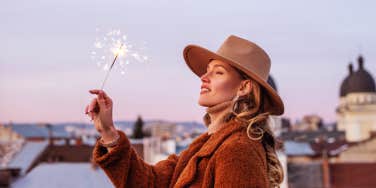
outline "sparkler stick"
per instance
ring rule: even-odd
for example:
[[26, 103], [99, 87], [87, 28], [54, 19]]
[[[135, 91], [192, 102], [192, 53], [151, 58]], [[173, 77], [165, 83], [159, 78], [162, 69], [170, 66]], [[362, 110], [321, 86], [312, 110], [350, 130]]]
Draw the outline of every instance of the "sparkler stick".
[[109, 75], [110, 72], [120, 53], [121, 51], [122, 46], [123, 48], [123, 42], [118, 49], [118, 51], [114, 54], [116, 54], [113, 61], [112, 62], [111, 66], [110, 67], [107, 71], [106, 75], [102, 83], [101, 90], [103, 90], [105, 84], [107, 79], [108, 79]]

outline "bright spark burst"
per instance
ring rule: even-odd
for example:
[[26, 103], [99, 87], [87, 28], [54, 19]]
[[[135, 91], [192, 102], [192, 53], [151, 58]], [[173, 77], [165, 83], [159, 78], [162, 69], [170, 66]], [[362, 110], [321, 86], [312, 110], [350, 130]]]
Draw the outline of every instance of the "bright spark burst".
[[91, 59], [95, 62], [98, 67], [105, 71], [109, 71], [112, 67], [111, 64], [115, 56], [118, 55], [117, 60], [119, 65], [114, 65], [115, 69], [120, 69], [120, 74], [124, 75], [126, 71], [126, 66], [132, 63], [138, 62], [141, 63], [145, 63], [149, 62], [149, 57], [142, 54], [144, 47], [140, 48], [137, 48], [128, 41], [128, 37], [124, 34], [118, 29], [111, 30], [105, 33], [101, 32], [102, 29], [96, 28], [97, 36], [90, 54]]

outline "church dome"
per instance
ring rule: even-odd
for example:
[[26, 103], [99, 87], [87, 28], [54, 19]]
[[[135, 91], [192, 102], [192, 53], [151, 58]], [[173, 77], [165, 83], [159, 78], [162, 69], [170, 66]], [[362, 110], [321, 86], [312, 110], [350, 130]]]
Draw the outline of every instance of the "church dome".
[[359, 67], [357, 71], [353, 72], [353, 69], [351, 63], [349, 66], [349, 74], [344, 80], [341, 85], [340, 91], [340, 95], [341, 97], [345, 96], [350, 93], [359, 92], [376, 92], [375, 80], [374, 79], [370, 73], [364, 68], [364, 60], [362, 56], [359, 56], [358, 61], [358, 65]]
[[349, 75], [343, 80], [341, 85], [340, 88], [340, 97], [344, 97], [348, 92], [348, 89], [349, 85], [348, 87], [349, 78], [352, 76], [353, 72], [353, 67], [351, 63], [350, 63], [348, 67], [349, 71]]

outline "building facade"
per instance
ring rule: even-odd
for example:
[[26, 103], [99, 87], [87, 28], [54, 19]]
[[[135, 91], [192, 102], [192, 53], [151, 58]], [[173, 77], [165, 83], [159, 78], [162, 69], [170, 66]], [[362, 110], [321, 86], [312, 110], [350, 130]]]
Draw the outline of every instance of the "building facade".
[[365, 69], [364, 63], [364, 59], [361, 55], [358, 58], [358, 68], [355, 72], [351, 63], [349, 66], [349, 72], [347, 77], [343, 81], [340, 88], [340, 101], [336, 111], [338, 124], [337, 125], [338, 129], [346, 132], [346, 137], [347, 141], [352, 142], [357, 142], [371, 138], [371, 133], [376, 130], [376, 92], [375, 81], [372, 75]]

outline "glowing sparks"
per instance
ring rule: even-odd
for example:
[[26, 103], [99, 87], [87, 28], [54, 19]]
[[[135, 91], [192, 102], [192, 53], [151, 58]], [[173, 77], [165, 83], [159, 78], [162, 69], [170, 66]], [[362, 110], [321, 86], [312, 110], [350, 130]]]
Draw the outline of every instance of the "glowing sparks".
[[117, 55], [121, 57], [124, 56], [125, 56], [125, 55], [127, 51], [127, 49], [126, 45], [122, 44], [116, 46], [112, 48], [111, 47], [111, 51], [114, 55], [115, 56]]
[[[103, 70], [107, 72], [105, 79], [101, 87], [103, 87], [109, 73], [114, 66], [115, 62], [119, 60], [119, 66], [115, 65], [115, 69], [120, 69], [120, 72], [123, 76], [126, 72], [126, 66], [134, 62], [144, 63], [149, 62], [149, 58], [141, 53], [145, 48], [137, 48], [128, 42], [128, 37], [122, 33], [119, 29], [115, 29], [110, 31], [106, 33], [102, 33], [100, 37], [98, 35], [94, 43], [92, 51], [90, 53], [90, 57], [96, 64], [98, 66]], [[96, 28], [97, 36], [101, 31], [102, 29]]]
[[99, 49], [104, 47], [102, 46], [101, 42], [98, 42], [98, 41], [94, 43], [95, 48], [99, 48]]
[[[97, 35], [98, 35], [94, 43], [92, 51], [90, 53], [91, 58], [102, 70], [107, 71], [111, 64], [112, 60], [114, 56], [118, 55], [118, 61], [124, 63], [120, 63], [120, 66], [116, 66], [114, 67], [119, 68], [121, 73], [123, 74], [126, 66], [134, 62], [144, 63], [149, 62], [149, 58], [141, 53], [145, 48], [143, 47], [137, 48], [126, 40], [129, 38], [118, 29], [115, 29], [105, 33], [100, 34], [101, 30], [100, 28], [96, 28]], [[123, 45], [120, 49], [120, 45]]]

